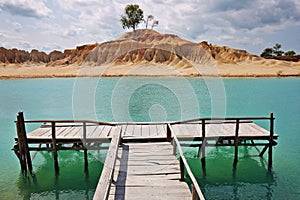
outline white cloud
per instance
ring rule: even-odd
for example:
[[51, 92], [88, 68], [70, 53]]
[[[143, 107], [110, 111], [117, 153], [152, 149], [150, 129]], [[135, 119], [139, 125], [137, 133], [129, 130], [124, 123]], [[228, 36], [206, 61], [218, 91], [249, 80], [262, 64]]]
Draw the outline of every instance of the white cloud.
[[13, 15], [18, 15], [27, 17], [40, 18], [45, 17], [49, 17], [52, 12], [45, 4], [42, 0], [41, 1], [33, 0], [2, 0], [0, 3], [0, 9], [1, 9], [8, 12]]
[[[10, 19], [10, 24], [5, 24], [0, 22], [0, 27], [7, 27], [5, 33], [12, 33], [17, 34], [21, 29], [22, 37], [29, 41], [38, 45], [42, 48], [51, 47], [51, 43], [60, 45], [52, 45], [55, 47], [71, 48], [81, 44], [105, 41], [115, 39], [128, 30], [123, 30], [120, 21], [120, 15], [122, 15], [127, 4], [139, 4], [144, 11], [144, 16], [151, 14], [159, 21], [159, 25], [155, 29], [160, 32], [165, 33], [174, 33], [184, 38], [198, 42], [205, 40], [211, 43], [230, 46], [233, 44], [244, 49], [254, 49], [270, 42], [268, 38], [272, 33], [275, 37], [276, 33], [290, 30], [291, 27], [300, 26], [300, 5], [299, 0], [287, 0], [283, 1], [277, 0], [268, 1], [262, 0], [245, 0], [241, 1], [231, 0], [141, 0], [134, 0], [130, 2], [126, 2], [122, 0], [8, 0], [0, 0], [0, 13], [1, 17], [6, 13], [6, 17]], [[16, 44], [12, 39], [2, 42]], [[17, 16], [27, 16], [27, 18], [17, 18]], [[145, 24], [141, 24], [138, 28], [144, 28]], [[0, 36], [0, 42], [5, 39]], [[7, 15], [8, 12], [14, 15]]]
[[22, 26], [21, 24], [15, 21], [14, 21], [10, 23], [14, 26], [14, 30], [17, 32], [21, 32]]

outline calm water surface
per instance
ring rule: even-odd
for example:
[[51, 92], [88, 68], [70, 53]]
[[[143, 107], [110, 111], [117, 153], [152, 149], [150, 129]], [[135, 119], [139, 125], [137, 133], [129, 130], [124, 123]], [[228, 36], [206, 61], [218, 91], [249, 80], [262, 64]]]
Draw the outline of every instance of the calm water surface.
[[[236, 79], [164, 78], [106, 78], [101, 79], [83, 78], [79, 79], [46, 79], [0, 80], [0, 142], [0, 199], [91, 199], [93, 195], [102, 167], [102, 162], [105, 158], [105, 152], [90, 151], [89, 156], [89, 172], [85, 173], [83, 169], [83, 153], [77, 151], [59, 152], [60, 175], [55, 177], [51, 153], [39, 153], [33, 161], [36, 177], [24, 179], [21, 175], [18, 160], [11, 150], [14, 144], [15, 130], [14, 120], [18, 111], [23, 109], [26, 119], [92, 119], [104, 121], [169, 121], [211, 116], [219, 117], [230, 116], [265, 116], [274, 111], [275, 117], [275, 132], [280, 134], [279, 143], [275, 148], [273, 169], [273, 173], [267, 173], [264, 161], [256, 156], [258, 152], [253, 148], [240, 148], [240, 157], [236, 173], [232, 172], [233, 148], [214, 148], [208, 149], [207, 162], [207, 173], [205, 177], [202, 173], [200, 162], [196, 157], [197, 150], [189, 148], [185, 153], [207, 199], [300, 199], [300, 193], [300, 131], [300, 78], [276, 79]], [[28, 132], [39, 125], [27, 126]], [[269, 124], [259, 123], [267, 128]]]

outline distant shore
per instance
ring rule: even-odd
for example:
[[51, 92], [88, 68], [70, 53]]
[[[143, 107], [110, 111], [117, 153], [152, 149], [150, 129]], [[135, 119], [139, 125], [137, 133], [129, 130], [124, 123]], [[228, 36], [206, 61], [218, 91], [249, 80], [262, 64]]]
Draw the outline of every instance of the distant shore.
[[208, 66], [198, 67], [197, 69], [191, 68], [174, 68], [167, 66], [137, 66], [133, 65], [115, 66], [106, 67], [102, 66], [85, 66], [71, 65], [51, 66], [47, 66], [44, 64], [32, 64], [28, 63], [22, 64], [0, 64], [0, 79], [15, 79], [38, 78], [61, 78], [84, 77], [120, 77], [124, 76], [133, 77], [300, 77], [300, 63], [295, 63], [287, 62], [283, 64], [274, 60], [269, 61], [263, 61], [249, 62], [234, 64], [224, 64], [216, 65], [212, 67]]

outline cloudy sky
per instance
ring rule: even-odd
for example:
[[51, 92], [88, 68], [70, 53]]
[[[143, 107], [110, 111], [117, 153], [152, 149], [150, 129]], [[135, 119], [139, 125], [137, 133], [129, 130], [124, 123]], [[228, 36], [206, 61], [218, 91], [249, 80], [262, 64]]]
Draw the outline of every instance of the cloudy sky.
[[[205, 41], [219, 45], [224, 45], [245, 50], [258, 55], [265, 47], [271, 47], [276, 43], [281, 43], [283, 51], [294, 50], [300, 55], [300, 0], [180, 0], [145, 0], [135, 1], [107, 0], [0, 0], [0, 46], [7, 48], [16, 48], [28, 50], [36, 49], [48, 52], [55, 49], [62, 50], [89, 43], [102, 42], [115, 39], [127, 31], [122, 29], [120, 18], [124, 11], [125, 6], [130, 3], [137, 3], [144, 11], [145, 16], [151, 14], [159, 21], [159, 26], [154, 29], [160, 32], [176, 34], [183, 38], [196, 42]], [[138, 28], [146, 28], [143, 23]]]

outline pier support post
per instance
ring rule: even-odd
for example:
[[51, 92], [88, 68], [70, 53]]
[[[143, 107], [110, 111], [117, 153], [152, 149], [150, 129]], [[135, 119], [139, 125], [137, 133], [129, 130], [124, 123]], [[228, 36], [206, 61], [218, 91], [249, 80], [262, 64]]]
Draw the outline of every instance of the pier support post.
[[21, 168], [21, 171], [23, 175], [26, 175], [27, 173], [26, 161], [24, 145], [23, 138], [21, 133], [20, 122], [19, 115], [18, 113], [16, 124], [17, 133], [18, 137], [18, 151], [19, 149], [18, 156]]
[[235, 169], [238, 162], [238, 147], [239, 143], [238, 145], [239, 141], [238, 135], [239, 129], [239, 119], [236, 120], [235, 136], [235, 142], [234, 140], [235, 146], [235, 152], [234, 157], [234, 161], [233, 165]]
[[169, 124], [167, 124], [167, 141], [170, 142], [171, 142], [171, 130], [169, 126], [171, 125]]
[[84, 168], [86, 172], [88, 169], [88, 157], [87, 150], [86, 135], [86, 122], [83, 122], [83, 138], [84, 154]]
[[269, 144], [268, 159], [268, 170], [271, 171], [272, 169], [272, 160], [273, 162], [272, 157], [273, 152], [272, 149], [273, 144], [274, 130], [274, 118], [273, 113], [270, 113], [270, 131]]
[[173, 155], [176, 155], [177, 151], [177, 146], [175, 140], [174, 142], [174, 138], [172, 141], [173, 145], [172, 143], [173, 147]]
[[184, 165], [183, 160], [180, 155], [180, 173], [181, 177], [180, 175], [180, 181], [185, 181], [184, 169]]
[[201, 159], [203, 174], [206, 175], [206, 150], [205, 152], [206, 144], [206, 134], [205, 125], [205, 121], [206, 120], [202, 119], [202, 142], [200, 152], [201, 150]]
[[18, 138], [19, 150], [19, 158], [21, 166], [22, 173], [25, 174], [27, 173], [27, 166], [30, 173], [31, 175], [32, 173], [32, 163], [29, 148], [27, 138], [25, 125], [23, 112], [19, 112], [17, 118], [17, 124], [16, 122]]
[[54, 161], [54, 165], [55, 171], [58, 175], [59, 169], [58, 160], [58, 156], [56, 142], [56, 127], [55, 122], [51, 122], [52, 130], [52, 149]]

